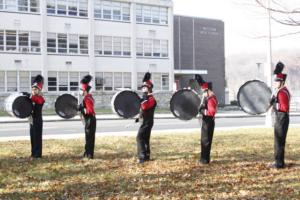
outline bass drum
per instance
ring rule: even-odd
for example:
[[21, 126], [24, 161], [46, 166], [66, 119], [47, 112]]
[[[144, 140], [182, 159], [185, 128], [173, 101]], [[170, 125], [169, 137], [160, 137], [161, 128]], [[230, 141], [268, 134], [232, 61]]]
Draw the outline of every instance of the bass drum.
[[188, 89], [181, 89], [174, 93], [170, 101], [170, 109], [174, 116], [182, 120], [190, 120], [198, 115], [199, 111], [201, 100], [199, 96], [194, 90]]
[[70, 119], [76, 116], [78, 112], [78, 99], [72, 95], [68, 94], [63, 94], [56, 99], [55, 104], [55, 110], [57, 114], [58, 115], [63, 118], [66, 119]]
[[115, 94], [112, 99], [111, 104], [113, 112], [114, 112], [121, 117], [127, 119], [135, 117], [140, 111], [140, 107], [141, 99], [137, 93], [133, 91], [129, 90], [124, 90]]
[[267, 84], [261, 81], [257, 80], [251, 80], [242, 85], [239, 90], [238, 93], [237, 97], [238, 103], [242, 110], [247, 113], [252, 115], [256, 115], [266, 113], [270, 105], [270, 101], [271, 99], [272, 93], [271, 89], [267, 86]]
[[32, 112], [33, 108], [33, 106], [31, 100], [28, 96], [24, 95], [21, 93], [15, 93], [13, 94], [12, 94], [5, 99], [4, 106], [6, 112], [10, 115], [14, 117], [21, 118], [21, 119], [29, 117]]

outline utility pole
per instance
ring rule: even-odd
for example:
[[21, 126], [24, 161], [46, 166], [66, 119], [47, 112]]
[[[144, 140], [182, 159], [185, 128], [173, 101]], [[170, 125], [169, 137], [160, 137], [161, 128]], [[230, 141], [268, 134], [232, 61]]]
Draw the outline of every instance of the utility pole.
[[[271, 16], [271, 12], [270, 10], [271, 4], [270, 0], [268, 0], [267, 10], [268, 18], [268, 44], [267, 57], [267, 61], [266, 65], [265, 70], [267, 80], [267, 84], [271, 89], [272, 87], [272, 37]], [[268, 127], [272, 127], [272, 123], [271, 108], [266, 114], [265, 122], [265, 126]]]

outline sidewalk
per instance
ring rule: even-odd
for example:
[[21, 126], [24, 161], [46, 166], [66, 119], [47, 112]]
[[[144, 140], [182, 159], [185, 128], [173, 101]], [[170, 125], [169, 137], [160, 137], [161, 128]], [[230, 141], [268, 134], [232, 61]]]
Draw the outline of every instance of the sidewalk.
[[[222, 111], [224, 112], [217, 113], [216, 118], [240, 118], [259, 117], [263, 117], [266, 115], [250, 115], [245, 113], [241, 111]], [[77, 116], [71, 119], [64, 119], [56, 115], [49, 115], [47, 116], [43, 116], [43, 118], [44, 122], [48, 122], [65, 121], [79, 121], [81, 117]], [[26, 122], [28, 121], [27, 117], [26, 119], [21, 119], [13, 117], [0, 117], [0, 123], [21, 123]], [[124, 119], [114, 114], [104, 114], [102, 115], [98, 115], [96, 116], [97, 120], [124, 120]], [[174, 119], [175, 117], [171, 114], [155, 114], [155, 119]], [[300, 116], [300, 113], [290, 113], [291, 116]]]

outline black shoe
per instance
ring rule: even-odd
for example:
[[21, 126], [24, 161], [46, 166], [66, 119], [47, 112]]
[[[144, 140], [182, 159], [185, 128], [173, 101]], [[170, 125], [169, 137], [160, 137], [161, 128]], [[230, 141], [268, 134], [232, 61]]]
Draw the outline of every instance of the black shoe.
[[139, 159], [138, 164], [142, 164], [145, 163], [145, 159]]
[[146, 161], [150, 161], [150, 156], [146, 156], [144, 160]]
[[282, 165], [276, 163], [272, 163], [267, 166], [274, 169], [282, 169], [286, 166]]
[[199, 162], [199, 164], [204, 164], [205, 165], [209, 164], [209, 161], [204, 159], [200, 159]]

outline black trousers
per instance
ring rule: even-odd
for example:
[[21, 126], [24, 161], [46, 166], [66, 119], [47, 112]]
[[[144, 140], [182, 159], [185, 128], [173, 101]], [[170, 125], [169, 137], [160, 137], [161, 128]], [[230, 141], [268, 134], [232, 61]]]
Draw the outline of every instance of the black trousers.
[[32, 124], [30, 124], [30, 131], [31, 149], [31, 156], [36, 158], [41, 157], [42, 157], [42, 136], [43, 126], [43, 122], [42, 118], [33, 118]]
[[287, 113], [280, 112], [276, 112], [275, 118], [274, 133], [274, 148], [275, 152], [274, 155], [275, 159], [275, 163], [277, 167], [283, 167], [285, 163], [284, 162], [285, 147], [286, 139], [287, 134], [289, 125], [289, 114]]
[[144, 123], [140, 126], [136, 139], [137, 143], [137, 147], [138, 157], [140, 160], [149, 160], [150, 158], [150, 140], [151, 132], [153, 125], [153, 119], [152, 121], [142, 122]]
[[86, 156], [92, 158], [93, 158], [94, 154], [95, 139], [96, 125], [96, 117], [94, 116], [85, 116], [85, 142], [86, 140], [84, 156]]
[[214, 129], [215, 125], [215, 121], [213, 117], [203, 116], [202, 120], [201, 137], [201, 149], [200, 162], [205, 163], [209, 163], [210, 161], [210, 154], [213, 137]]

